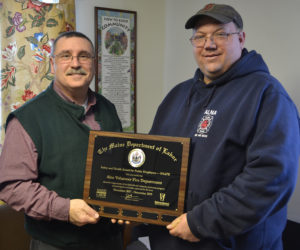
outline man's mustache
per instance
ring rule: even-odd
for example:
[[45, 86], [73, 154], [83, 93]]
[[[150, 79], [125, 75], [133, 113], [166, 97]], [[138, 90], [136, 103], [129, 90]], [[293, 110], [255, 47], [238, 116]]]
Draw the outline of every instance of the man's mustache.
[[69, 69], [66, 73], [66, 75], [79, 74], [83, 75], [87, 75], [87, 73], [84, 69], [80, 68], [81, 69]]

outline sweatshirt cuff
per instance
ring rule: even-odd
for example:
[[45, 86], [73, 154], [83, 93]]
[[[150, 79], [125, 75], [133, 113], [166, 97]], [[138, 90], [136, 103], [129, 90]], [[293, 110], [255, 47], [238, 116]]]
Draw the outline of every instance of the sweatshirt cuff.
[[193, 215], [193, 212], [191, 211], [190, 210], [187, 214], [187, 219], [188, 225], [190, 229], [194, 236], [198, 238], [199, 239], [203, 238], [199, 232], [198, 230], [197, 223], [197, 217], [196, 219]]
[[69, 198], [63, 198], [58, 196], [54, 201], [53, 203], [52, 214], [51, 219], [54, 219], [64, 221], [68, 221], [69, 219], [70, 200]]

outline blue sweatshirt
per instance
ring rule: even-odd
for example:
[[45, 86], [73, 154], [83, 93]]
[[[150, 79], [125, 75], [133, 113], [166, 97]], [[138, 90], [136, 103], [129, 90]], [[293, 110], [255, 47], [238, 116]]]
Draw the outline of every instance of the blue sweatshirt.
[[244, 250], [271, 249], [282, 249], [281, 235], [286, 223], [287, 203], [295, 186], [297, 173], [300, 143], [299, 130], [299, 120], [296, 107], [280, 83], [271, 75], [261, 56], [254, 51], [249, 52], [244, 48], [241, 58], [225, 73], [221, 77], [207, 85], [202, 80], [204, 75], [198, 68], [193, 78], [177, 85], [165, 98], [159, 107], [150, 134], [191, 137], [191, 146], [188, 185], [186, 197], [186, 207], [188, 224], [193, 234], [202, 240], [198, 243], [192, 243], [170, 236], [164, 227], [153, 226], [150, 232], [150, 240], [152, 249], [236, 249]]

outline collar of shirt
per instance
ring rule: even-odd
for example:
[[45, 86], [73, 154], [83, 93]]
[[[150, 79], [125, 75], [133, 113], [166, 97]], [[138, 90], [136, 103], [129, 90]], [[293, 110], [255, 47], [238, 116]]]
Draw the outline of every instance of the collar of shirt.
[[[83, 106], [85, 109], [85, 113], [87, 113], [89, 111], [90, 107], [96, 104], [96, 97], [94, 92], [89, 88], [88, 91], [87, 105]], [[57, 85], [54, 81], [53, 88], [53, 90], [64, 100], [72, 103], [75, 104], [69, 97], [65, 95]]]

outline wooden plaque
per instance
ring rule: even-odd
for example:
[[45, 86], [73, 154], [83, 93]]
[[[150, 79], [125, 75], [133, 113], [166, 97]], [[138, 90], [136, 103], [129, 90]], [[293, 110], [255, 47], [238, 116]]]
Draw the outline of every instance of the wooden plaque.
[[99, 212], [100, 216], [139, 222], [162, 225], [166, 225], [183, 213], [186, 188], [186, 183], [190, 142], [190, 138], [114, 132], [96, 131], [90, 131], [84, 187], [84, 200], [95, 209]]

